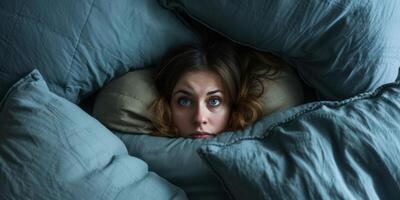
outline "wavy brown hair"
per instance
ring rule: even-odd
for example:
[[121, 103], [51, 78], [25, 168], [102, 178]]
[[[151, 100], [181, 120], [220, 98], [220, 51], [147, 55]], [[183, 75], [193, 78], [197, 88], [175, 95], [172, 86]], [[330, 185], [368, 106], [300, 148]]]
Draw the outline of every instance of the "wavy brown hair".
[[280, 66], [285, 64], [271, 54], [262, 53], [248, 48], [240, 47], [228, 42], [217, 42], [205, 47], [201, 46], [183, 46], [172, 51], [161, 60], [154, 73], [154, 79], [156, 88], [159, 93], [159, 97], [153, 102], [150, 108], [153, 114], [152, 121], [154, 125], [153, 135], [174, 137], [179, 135], [177, 128], [172, 124], [170, 105], [171, 96], [174, 88], [180, 77], [187, 72], [205, 69], [210, 70], [218, 74], [221, 78], [226, 89], [232, 111], [228, 125], [224, 131], [243, 129], [261, 117], [263, 108], [259, 98], [263, 93], [265, 89], [262, 82], [263, 79], [273, 79], [276, 74], [278, 74]]

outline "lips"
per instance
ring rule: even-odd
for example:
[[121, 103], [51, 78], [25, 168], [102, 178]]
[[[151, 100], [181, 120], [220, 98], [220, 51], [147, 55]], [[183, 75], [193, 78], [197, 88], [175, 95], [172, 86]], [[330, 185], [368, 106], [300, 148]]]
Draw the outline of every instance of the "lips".
[[195, 138], [207, 138], [212, 136], [212, 134], [204, 132], [196, 132], [198, 133], [191, 134], [190, 137]]

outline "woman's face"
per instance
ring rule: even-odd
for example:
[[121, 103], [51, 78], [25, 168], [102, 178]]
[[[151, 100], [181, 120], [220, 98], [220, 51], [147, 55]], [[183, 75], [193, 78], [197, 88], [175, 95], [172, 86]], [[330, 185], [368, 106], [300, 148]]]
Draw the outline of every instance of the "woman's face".
[[231, 109], [221, 78], [215, 72], [208, 70], [199, 70], [185, 73], [178, 81], [174, 88], [171, 98], [170, 104], [173, 124], [177, 127], [180, 135], [186, 137], [192, 137], [201, 138], [210, 136], [212, 134], [216, 134], [224, 130], [228, 123]]

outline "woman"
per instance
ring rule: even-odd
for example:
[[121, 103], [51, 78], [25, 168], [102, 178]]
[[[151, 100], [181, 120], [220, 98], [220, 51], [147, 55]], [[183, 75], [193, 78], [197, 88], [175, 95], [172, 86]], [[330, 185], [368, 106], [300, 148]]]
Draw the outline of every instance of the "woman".
[[162, 60], [155, 73], [155, 83], [160, 96], [153, 103], [151, 109], [154, 115], [153, 122], [155, 128], [154, 135], [204, 138], [226, 131], [243, 129], [263, 116], [263, 109], [260, 97], [264, 91], [263, 79], [271, 79], [276, 76], [285, 65], [273, 56], [235, 46], [231, 43], [225, 42], [218, 42], [206, 47], [187, 46], [172, 52], [172, 56], [168, 56]]

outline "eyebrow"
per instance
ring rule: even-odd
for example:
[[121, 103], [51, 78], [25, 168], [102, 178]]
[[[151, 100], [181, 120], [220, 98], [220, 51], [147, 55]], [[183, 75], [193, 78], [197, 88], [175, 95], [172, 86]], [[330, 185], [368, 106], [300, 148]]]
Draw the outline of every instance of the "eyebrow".
[[[182, 93], [189, 96], [193, 96], [191, 95], [193, 94], [188, 91], [184, 90], [179, 90], [175, 92], [174, 95], [178, 93]], [[219, 92], [222, 93], [221, 90], [217, 89], [218, 90], [214, 90], [207, 93], [207, 95], [211, 95]]]
[[222, 93], [221, 90], [217, 89], [218, 90], [214, 90], [207, 93], [207, 95], [209, 95], [214, 94], [219, 92]]
[[179, 94], [177, 93], [182, 93], [188, 95], [188, 96], [192, 96], [192, 93], [189, 92], [185, 90], [179, 90], [175, 92], [174, 95]]

